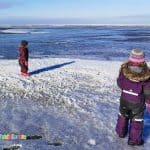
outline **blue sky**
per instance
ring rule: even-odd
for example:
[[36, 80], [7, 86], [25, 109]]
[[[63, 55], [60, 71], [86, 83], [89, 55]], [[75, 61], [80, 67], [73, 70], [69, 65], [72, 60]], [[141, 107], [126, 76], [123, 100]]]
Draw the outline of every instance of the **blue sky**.
[[150, 0], [0, 0], [0, 24], [150, 24]]

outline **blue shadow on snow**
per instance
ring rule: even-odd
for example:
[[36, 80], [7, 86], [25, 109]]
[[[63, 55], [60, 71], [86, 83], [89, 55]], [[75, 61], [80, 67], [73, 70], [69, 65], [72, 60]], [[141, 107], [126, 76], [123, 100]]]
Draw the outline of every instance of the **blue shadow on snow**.
[[72, 62], [68, 62], [64, 63], [51, 66], [46, 67], [32, 71], [33, 72], [29, 72], [30, 76], [33, 75], [37, 74], [48, 71], [52, 70], [63, 67], [63, 66], [68, 65], [76, 62], [74, 61], [70, 61]]
[[150, 137], [150, 115], [147, 110], [148, 109], [145, 109], [144, 116], [144, 128], [143, 137], [146, 142]]

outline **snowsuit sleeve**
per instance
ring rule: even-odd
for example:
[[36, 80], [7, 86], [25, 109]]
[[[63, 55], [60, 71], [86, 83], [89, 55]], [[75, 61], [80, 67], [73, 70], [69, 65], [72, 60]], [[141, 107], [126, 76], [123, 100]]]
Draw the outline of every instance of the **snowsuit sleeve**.
[[119, 75], [117, 79], [117, 84], [120, 89], [122, 89], [122, 85], [123, 75], [121, 71], [120, 71]]
[[144, 94], [146, 102], [146, 103], [150, 104], [150, 78], [149, 80], [145, 82], [143, 89]]

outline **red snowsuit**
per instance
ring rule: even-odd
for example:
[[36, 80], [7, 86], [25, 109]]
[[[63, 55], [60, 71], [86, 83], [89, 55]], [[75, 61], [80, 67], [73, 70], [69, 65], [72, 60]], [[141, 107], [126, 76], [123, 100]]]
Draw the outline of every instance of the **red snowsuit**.
[[26, 46], [22, 46], [20, 47], [19, 48], [19, 64], [21, 68], [21, 72], [24, 73], [28, 73], [28, 48]]

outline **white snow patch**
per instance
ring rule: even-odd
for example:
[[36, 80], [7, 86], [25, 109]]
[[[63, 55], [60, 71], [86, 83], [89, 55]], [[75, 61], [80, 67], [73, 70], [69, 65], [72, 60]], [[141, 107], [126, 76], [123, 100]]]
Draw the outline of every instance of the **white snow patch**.
[[88, 142], [88, 144], [92, 145], [96, 145], [96, 143], [95, 139], [89, 139]]
[[[31, 73], [31, 77], [22, 77], [20, 74], [20, 69], [18, 64], [18, 60], [0, 60], [0, 127], [0, 131], [3, 133], [13, 132], [17, 133], [34, 134], [40, 134], [44, 137], [43, 141], [28, 142], [24, 141], [20, 142], [23, 149], [30, 149], [43, 150], [54, 149], [46, 144], [46, 140], [51, 143], [59, 141], [64, 144], [59, 148], [63, 150], [68, 149], [76, 150], [77, 149], [111, 150], [115, 149], [128, 150], [132, 150], [133, 148], [127, 145], [128, 137], [124, 139], [119, 139], [115, 132], [115, 127], [119, 106], [119, 101], [120, 91], [116, 84], [116, 79], [118, 75], [119, 69], [122, 62], [112, 61], [106, 61], [86, 60], [62, 58], [45, 58], [41, 59], [29, 59], [29, 70]], [[149, 149], [150, 143], [149, 115], [147, 113], [145, 117], [143, 138], [144, 136], [145, 143], [142, 149], [147, 150]], [[8, 141], [2, 141], [0, 146], [8, 145]], [[141, 148], [137, 146], [137, 150], [141, 150]]]
[[17, 34], [21, 34], [30, 33], [30, 30], [28, 29], [7, 29], [0, 32], [4, 33]]

